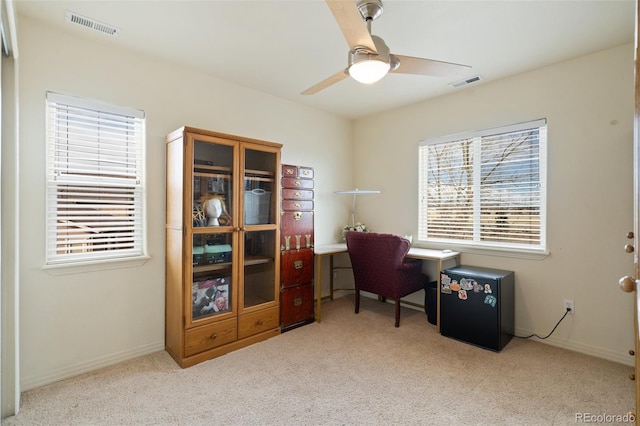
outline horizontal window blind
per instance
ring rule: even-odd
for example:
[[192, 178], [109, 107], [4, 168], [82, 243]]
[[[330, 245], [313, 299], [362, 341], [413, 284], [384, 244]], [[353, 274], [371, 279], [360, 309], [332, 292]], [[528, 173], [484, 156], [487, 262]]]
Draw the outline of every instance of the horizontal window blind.
[[546, 201], [546, 119], [537, 121], [430, 140], [422, 143], [419, 149], [420, 174], [419, 193], [420, 200], [419, 225], [419, 240], [452, 243], [512, 249], [521, 249], [539, 251], [546, 249], [545, 229]]
[[137, 256], [144, 254], [143, 191], [144, 161], [144, 115], [142, 111], [103, 104], [52, 93], [47, 93], [47, 264], [71, 263]]

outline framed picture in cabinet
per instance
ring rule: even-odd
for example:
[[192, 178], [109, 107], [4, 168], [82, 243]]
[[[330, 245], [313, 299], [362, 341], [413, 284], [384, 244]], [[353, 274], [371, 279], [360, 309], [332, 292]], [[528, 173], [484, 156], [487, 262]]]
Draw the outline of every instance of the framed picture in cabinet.
[[192, 300], [192, 319], [194, 320], [203, 318], [220, 313], [228, 312], [230, 309], [230, 286], [231, 280], [229, 276], [222, 278], [211, 278], [193, 283]]

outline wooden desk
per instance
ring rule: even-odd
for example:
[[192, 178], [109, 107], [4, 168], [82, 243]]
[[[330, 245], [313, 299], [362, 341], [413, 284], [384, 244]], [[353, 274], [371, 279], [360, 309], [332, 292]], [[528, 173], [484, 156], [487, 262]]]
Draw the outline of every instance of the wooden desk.
[[[316, 259], [316, 268], [317, 274], [316, 285], [317, 289], [316, 312], [316, 321], [321, 322], [322, 277], [322, 261], [324, 257], [329, 256], [330, 264], [330, 286], [331, 298], [333, 295], [333, 272], [334, 268], [333, 261], [334, 254], [347, 253], [347, 248], [346, 243], [333, 243], [335, 244], [317, 245], [313, 248]], [[455, 260], [457, 266], [459, 263], [459, 252], [436, 250], [411, 247], [406, 257], [436, 262], [436, 281], [439, 281], [442, 268], [442, 263], [447, 260]], [[440, 293], [438, 285], [437, 298], [437, 332], [441, 331], [439, 322], [440, 314]]]

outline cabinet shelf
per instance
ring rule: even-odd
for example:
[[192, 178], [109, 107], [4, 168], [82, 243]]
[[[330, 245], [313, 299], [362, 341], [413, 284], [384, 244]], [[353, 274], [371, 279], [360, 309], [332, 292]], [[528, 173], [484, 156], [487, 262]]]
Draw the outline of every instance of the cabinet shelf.
[[204, 172], [194, 171], [193, 175], [195, 176], [193, 177], [215, 178], [231, 179], [233, 175], [227, 174], [216, 173], [208, 172]]
[[203, 164], [195, 163], [193, 167], [194, 171], [199, 170], [207, 170], [213, 172], [226, 173], [227, 175], [231, 174], [232, 170], [230, 167], [222, 166], [216, 166], [207, 164]]
[[231, 268], [232, 264], [231, 262], [221, 262], [221, 263], [202, 265], [193, 266], [193, 270], [194, 274], [198, 273], [223, 270]]
[[233, 232], [234, 228], [232, 226], [222, 225], [216, 226], [201, 226], [193, 227], [192, 230], [193, 234], [211, 234], [228, 233]]
[[256, 256], [246, 256], [244, 262], [245, 266], [250, 266], [269, 263], [269, 262], [273, 261], [273, 259], [268, 257]]
[[246, 169], [244, 177], [246, 181], [263, 182], [275, 182], [275, 173], [267, 171], [262, 170]]

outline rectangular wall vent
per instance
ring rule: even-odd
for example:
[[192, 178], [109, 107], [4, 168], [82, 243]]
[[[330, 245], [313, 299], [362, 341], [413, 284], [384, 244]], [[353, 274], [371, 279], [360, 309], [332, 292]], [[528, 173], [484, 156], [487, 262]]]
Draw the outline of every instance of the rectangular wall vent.
[[483, 78], [479, 75], [478, 75], [459, 81], [452, 83], [448, 84], [452, 87], [456, 88], [474, 83], [479, 81]]
[[107, 24], [102, 23], [93, 19], [86, 17], [70, 11], [66, 11], [65, 16], [66, 21], [75, 24], [80, 25], [86, 28], [105, 34], [115, 37], [119, 36], [120, 30], [114, 27]]

